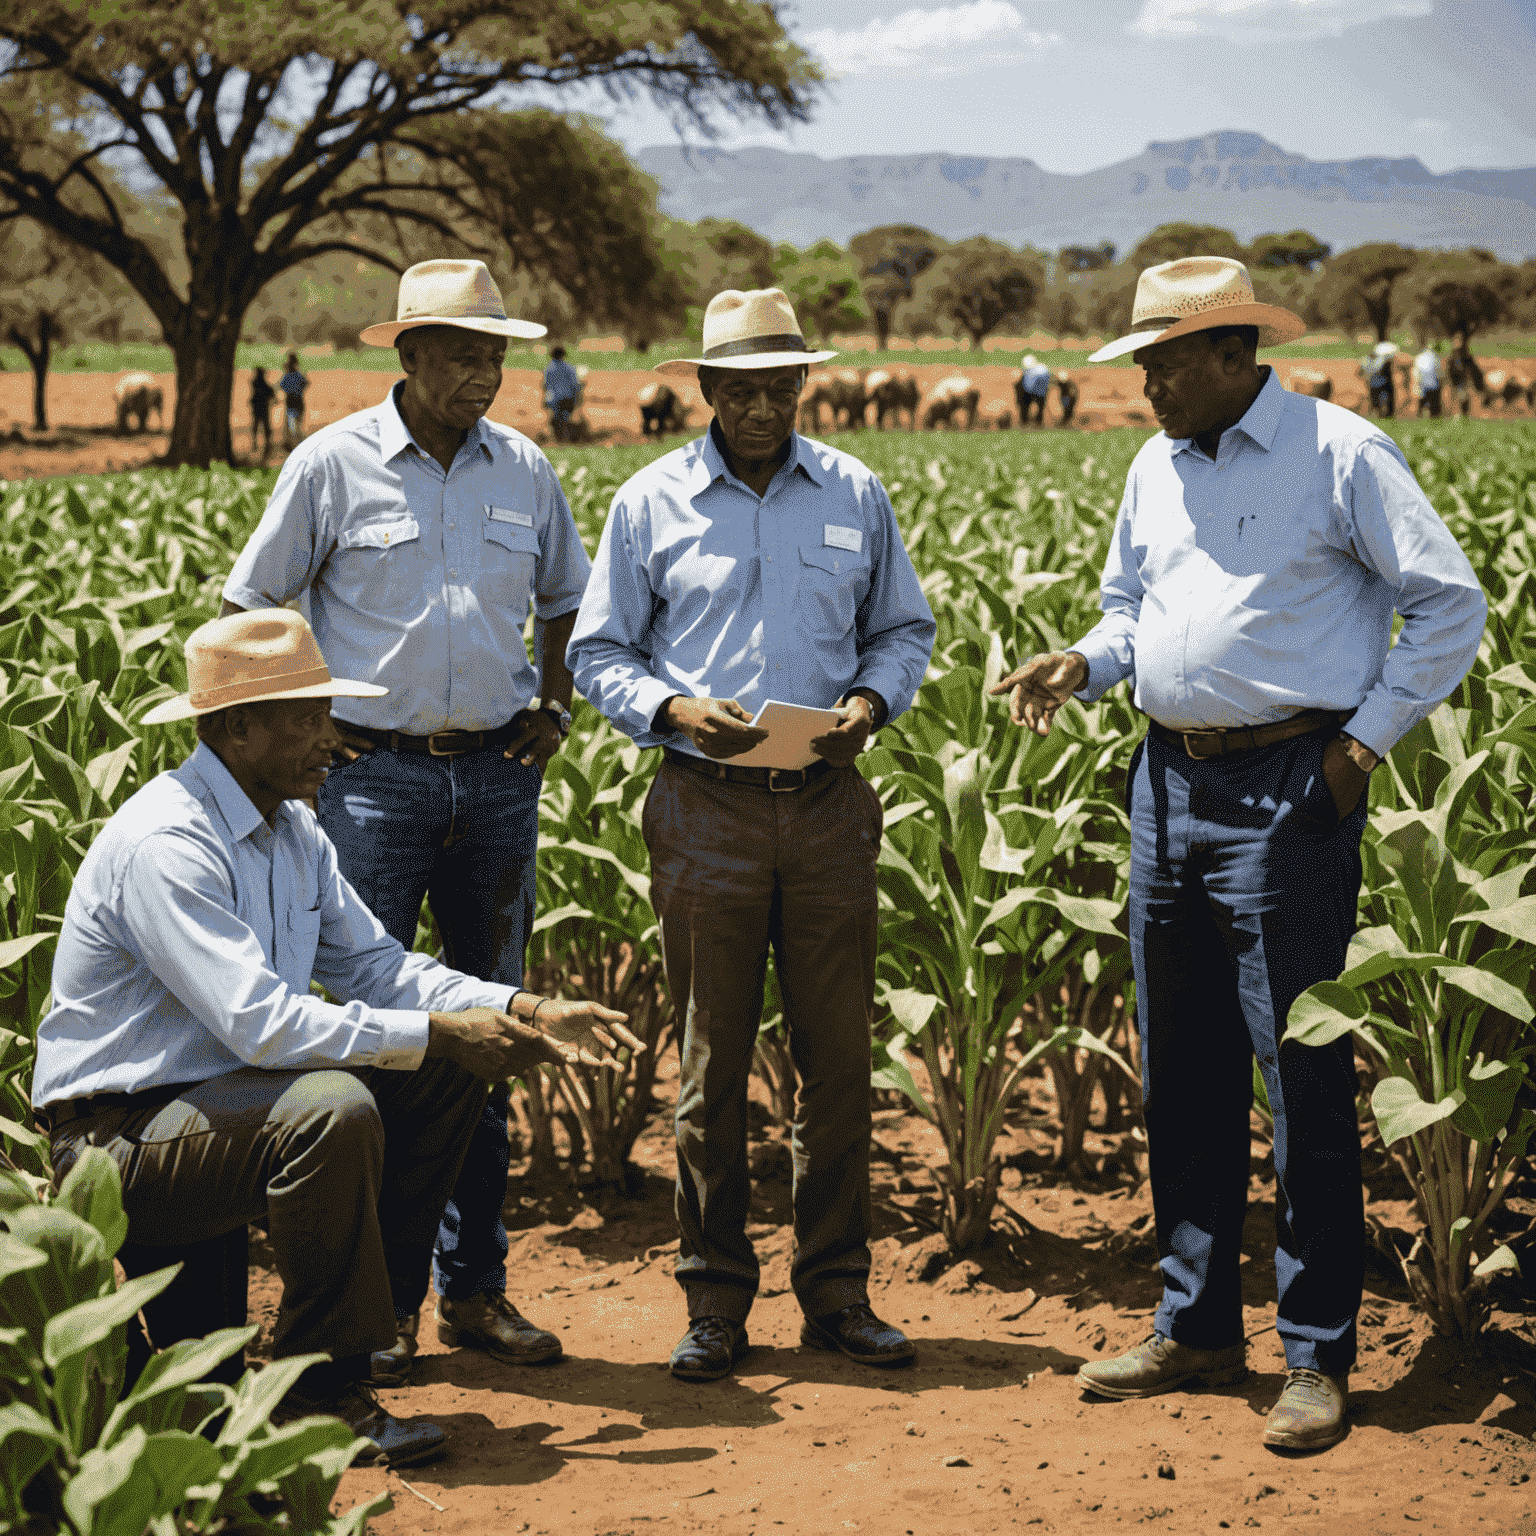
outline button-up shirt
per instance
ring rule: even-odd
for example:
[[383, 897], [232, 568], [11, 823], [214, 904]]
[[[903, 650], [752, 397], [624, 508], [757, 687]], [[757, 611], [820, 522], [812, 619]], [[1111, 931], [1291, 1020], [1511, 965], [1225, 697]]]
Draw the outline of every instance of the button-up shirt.
[[[1133, 462], [1100, 586], [1104, 619], [1073, 648], [1090, 662], [1089, 681], [1078, 697], [1091, 702], [1121, 679], [1134, 676], [1135, 705], [1166, 726], [1185, 730], [1273, 723], [1304, 709], [1357, 710], [1348, 731], [1380, 756], [1452, 691], [1477, 656], [1487, 604], [1466, 557], [1417, 484], [1398, 446], [1380, 430], [1345, 409], [1285, 390], [1271, 371], [1243, 420], [1222, 434], [1214, 461], [1188, 439], [1151, 438]], [[1395, 646], [1390, 643], [1394, 608], [1404, 620]]]
[[264, 515], [225, 583], [224, 597], [246, 609], [277, 606], [307, 592], [310, 622], [333, 675], [381, 684], [390, 691], [381, 698], [336, 700], [336, 717], [350, 723], [422, 736], [445, 729], [494, 730], [528, 705], [541, 687], [523, 638], [530, 605], [544, 623], [576, 609], [591, 567], [553, 468], [535, 445], [516, 431], [481, 419], [469, 430], [448, 471], [418, 445], [397, 410], [397, 386], [380, 406], [349, 416], [308, 438], [286, 461]]
[[651, 730], [656, 711], [672, 695], [734, 698], [753, 714], [768, 699], [826, 709], [854, 688], [869, 688], [883, 700], [892, 719], [908, 708], [927, 667], [936, 628], [882, 485], [872, 471], [851, 456], [792, 433], [789, 454], [761, 498], [728, 470], [713, 428], [703, 437], [662, 457], [630, 479], [615, 496], [567, 654], [578, 690], [642, 747], [668, 743], [700, 756], [687, 740]]
[[1025, 392], [1035, 396], [1047, 396], [1052, 378], [1051, 370], [1047, 365], [1036, 363], [1022, 369], [1020, 381]]
[[1441, 388], [1439, 355], [1432, 349], [1427, 348], [1415, 358], [1414, 365], [1417, 381], [1421, 391], [1433, 391]]
[[[180, 768], [160, 775], [129, 799], [110, 820], [83, 859], [68, 900], [53, 969], [54, 1005], [38, 1028], [33, 1104], [206, 1080], [245, 1066], [287, 1070], [341, 1065], [414, 1070], [428, 1044], [428, 1012], [507, 1007], [512, 991], [449, 969], [393, 940], [339, 871], [334, 847], [302, 802], [285, 801], [269, 825], [214, 752], [202, 743]], [[310, 992], [315, 980], [342, 1003], [328, 1002]]]
[[582, 392], [581, 379], [575, 368], [563, 359], [554, 359], [546, 366], [543, 376], [546, 402], [578, 399]]

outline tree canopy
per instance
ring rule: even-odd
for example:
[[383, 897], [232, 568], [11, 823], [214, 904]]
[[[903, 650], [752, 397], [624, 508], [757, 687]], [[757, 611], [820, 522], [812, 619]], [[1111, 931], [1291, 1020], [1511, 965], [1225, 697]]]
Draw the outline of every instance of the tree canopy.
[[[666, 267], [658, 243], [653, 187], [591, 123], [545, 110], [513, 111], [528, 95], [592, 84], [619, 98], [645, 92], [679, 123], [707, 132], [720, 113], [758, 118], [772, 127], [807, 117], [819, 71], [787, 38], [772, 0], [672, 0], [665, 6], [594, 6], [587, 0], [426, 0], [367, 0], [342, 8], [316, 0], [133, 0], [108, 8], [87, 0], [42, 0], [0, 14], [0, 219], [25, 215], [104, 259], [123, 274], [154, 314], [176, 358], [178, 390], [169, 457], [191, 463], [227, 457], [234, 351], [246, 311], [263, 286], [300, 263], [337, 251], [393, 268], [424, 239], [431, 255], [473, 249], [549, 272], [580, 302], [619, 311]], [[121, 189], [124, 181], [164, 191], [179, 210], [182, 273], [132, 230]]]
[[1426, 253], [1396, 287], [1394, 301], [1397, 311], [1423, 337], [1437, 336], [1469, 338], [1501, 321], [1515, 289], [1515, 272], [1484, 251]]
[[1243, 260], [1245, 251], [1232, 232], [1221, 227], [1180, 222], [1171, 222], [1158, 226], [1140, 241], [1130, 254], [1128, 261], [1133, 268], [1139, 271], [1151, 266], [1196, 255], [1214, 256]]
[[861, 292], [857, 268], [843, 249], [830, 240], [823, 240], [802, 251], [789, 244], [780, 244], [774, 257], [773, 280], [791, 299], [807, 336], [825, 342], [835, 334], [847, 332], [870, 322], [870, 312]]
[[857, 265], [865, 299], [876, 329], [879, 350], [886, 349], [897, 305], [913, 297], [915, 282], [931, 267], [947, 243], [923, 227], [902, 224], [878, 227], [853, 237], [848, 248]]
[[1330, 260], [1317, 294], [1318, 309], [1332, 321], [1352, 331], [1366, 324], [1384, 341], [1392, 324], [1394, 311], [1393, 290], [1398, 280], [1418, 263], [1421, 253], [1396, 243], [1371, 243], [1341, 253]]
[[924, 279], [922, 298], [934, 317], [962, 326], [976, 347], [1008, 317], [1021, 322], [1027, 320], [1044, 285], [1044, 271], [1038, 259], [980, 235], [947, 247]]
[[1284, 234], [1265, 234], [1256, 238], [1247, 253], [1247, 262], [1250, 267], [1262, 269], [1296, 267], [1314, 270], [1331, 256], [1331, 247], [1307, 231], [1298, 229]]

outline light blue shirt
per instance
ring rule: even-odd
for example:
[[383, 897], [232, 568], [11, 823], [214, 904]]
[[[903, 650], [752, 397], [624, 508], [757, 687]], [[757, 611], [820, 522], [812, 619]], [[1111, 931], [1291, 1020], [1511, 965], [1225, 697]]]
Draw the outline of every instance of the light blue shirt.
[[[1074, 649], [1090, 662], [1089, 683], [1077, 696], [1091, 702], [1121, 679], [1133, 676], [1136, 706], [1174, 730], [1273, 723], [1304, 709], [1357, 710], [1348, 731], [1382, 755], [1457, 686], [1477, 654], [1488, 607], [1467, 559], [1416, 482], [1400, 450], [1383, 432], [1345, 409], [1282, 389], [1273, 369], [1242, 421], [1222, 434], [1214, 462], [1190, 440], [1157, 435], [1143, 446], [1132, 465], [1100, 587], [1104, 618]], [[1404, 620], [1395, 646], [1390, 643], [1394, 608]]]
[[[490, 1007], [506, 1010], [512, 991], [449, 969], [393, 940], [339, 872], [334, 847], [301, 801], [284, 801], [270, 827], [212, 749], [201, 743], [183, 766], [155, 778], [126, 802], [104, 827], [82, 862], [68, 899], [53, 969], [53, 1006], [38, 1028], [32, 1103], [38, 1106], [93, 1094], [203, 1081], [248, 1065], [274, 1070], [347, 1065], [411, 1070], [421, 1063], [429, 1036], [428, 1012]], [[312, 978], [345, 1003], [326, 1002], [309, 991]]]
[[307, 438], [287, 459], [260, 523], [236, 561], [223, 595], [245, 609], [273, 607], [307, 592], [313, 630], [333, 675], [380, 684], [390, 690], [383, 698], [336, 700], [335, 715], [346, 722], [423, 736], [443, 729], [494, 730], [528, 705], [541, 687], [523, 637], [530, 606], [544, 623], [576, 609], [591, 568], [554, 470], [540, 450], [519, 432], [482, 419], [469, 431], [448, 472], [416, 443], [396, 407], [397, 386], [380, 406], [347, 417]]
[[1049, 366], [1037, 363], [1023, 369], [1021, 375], [1021, 382], [1025, 392], [1035, 396], [1044, 396], [1048, 394], [1052, 376]]
[[543, 375], [546, 401], [573, 400], [579, 398], [582, 391], [581, 379], [574, 367], [563, 359], [555, 359], [548, 364]]
[[873, 472], [850, 455], [792, 433], [789, 456], [760, 498], [727, 468], [713, 430], [657, 460], [626, 482], [614, 499], [567, 653], [578, 690], [641, 747], [668, 744], [700, 756], [685, 739], [651, 731], [652, 718], [672, 695], [736, 698], [752, 714], [769, 699], [812, 707], [829, 707], [855, 687], [869, 688], [883, 700], [892, 719], [908, 708], [929, 662], [936, 625], [903, 543], [885, 490]]
[[1441, 389], [1440, 364], [1439, 356], [1431, 349], [1427, 348], [1415, 358], [1414, 365], [1419, 388], [1422, 392]]

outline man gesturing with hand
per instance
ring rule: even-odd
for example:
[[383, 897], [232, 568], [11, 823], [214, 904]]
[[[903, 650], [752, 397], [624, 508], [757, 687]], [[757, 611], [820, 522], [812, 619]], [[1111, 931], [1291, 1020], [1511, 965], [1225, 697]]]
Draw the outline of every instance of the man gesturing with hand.
[[[656, 461], [617, 493], [568, 651], [582, 693], [636, 742], [665, 752], [643, 812], [669, 987], [686, 1018], [676, 1125], [681, 1246], [677, 1277], [686, 1295], [690, 1327], [671, 1355], [673, 1374], [692, 1381], [724, 1377], [746, 1347], [745, 1322], [758, 1285], [758, 1264], [745, 1232], [750, 1196], [746, 1144], [746, 1088], [762, 1013], [766, 956], [773, 947], [800, 1089], [793, 1132], [796, 1253], [791, 1282], [805, 1316], [802, 1341], [878, 1366], [907, 1364], [912, 1345], [868, 1308], [870, 1033], [876, 950], [876, 861], [883, 823], [880, 801], [853, 764], [870, 732], [907, 707], [928, 664], [935, 627], [879, 480], [852, 457], [795, 435], [793, 428], [807, 365], [833, 354], [808, 354], [789, 300], [779, 290], [717, 294], [705, 317], [703, 358], [661, 365], [660, 372], [696, 372], [715, 419], [705, 437]], [[811, 741], [812, 764], [755, 765], [733, 763], [769, 737], [750, 720], [766, 701], [838, 710], [839, 723]]]
[[[1162, 432], [1144, 445], [1131, 468], [1102, 580], [1103, 620], [1071, 650], [1034, 657], [991, 690], [1010, 697], [1013, 722], [1044, 737], [1069, 697], [1091, 701], [1128, 676], [1150, 724], [1130, 763], [1130, 921], [1152, 1186], [1164, 1288], [1149, 1341], [1124, 1355], [1082, 1366], [1079, 1384], [1102, 1398], [1144, 1397], [1195, 1381], [1234, 1382], [1246, 1371], [1238, 1265], [1247, 1187], [1252, 1067], [1256, 1057], [1275, 1122], [1278, 1317], [1290, 1376], [1266, 1423], [1264, 1443], [1289, 1450], [1325, 1447], [1342, 1436], [1363, 1274], [1363, 1215], [1351, 1037], [1315, 1048], [1284, 1040], [1291, 1003], [1310, 985], [1339, 975], [1355, 925], [1369, 773], [1396, 741], [1454, 689], [1476, 656], [1487, 608], [1471, 568], [1388, 436], [1339, 407], [1287, 392], [1254, 351], [1300, 335], [1300, 318], [1254, 300], [1246, 269], [1231, 259], [1195, 257], [1147, 269], [1139, 280], [1131, 334], [1091, 360], [1133, 352]], [[1392, 645], [1393, 611], [1404, 621]]]

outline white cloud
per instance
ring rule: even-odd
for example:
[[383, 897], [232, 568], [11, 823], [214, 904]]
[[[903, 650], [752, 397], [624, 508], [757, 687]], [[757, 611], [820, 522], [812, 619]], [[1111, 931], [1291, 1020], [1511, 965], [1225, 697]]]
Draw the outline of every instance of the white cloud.
[[1419, 118], [1412, 121], [1411, 128], [1416, 131], [1431, 133], [1444, 133], [1449, 131], [1451, 126], [1448, 121], [1434, 118]]
[[1336, 37], [1348, 28], [1388, 19], [1429, 16], [1433, 0], [1143, 0], [1142, 8], [1128, 30], [1141, 36], [1167, 38], [1218, 36], [1237, 43], [1300, 41]]
[[960, 67], [986, 65], [1030, 55], [1063, 42], [1059, 34], [1028, 29], [1018, 8], [1004, 0], [973, 0], [966, 4], [930, 9], [910, 9], [889, 19], [877, 17], [861, 28], [844, 30], [825, 28], [808, 31], [801, 40], [837, 75], [865, 74], [877, 71], [950, 72]]

